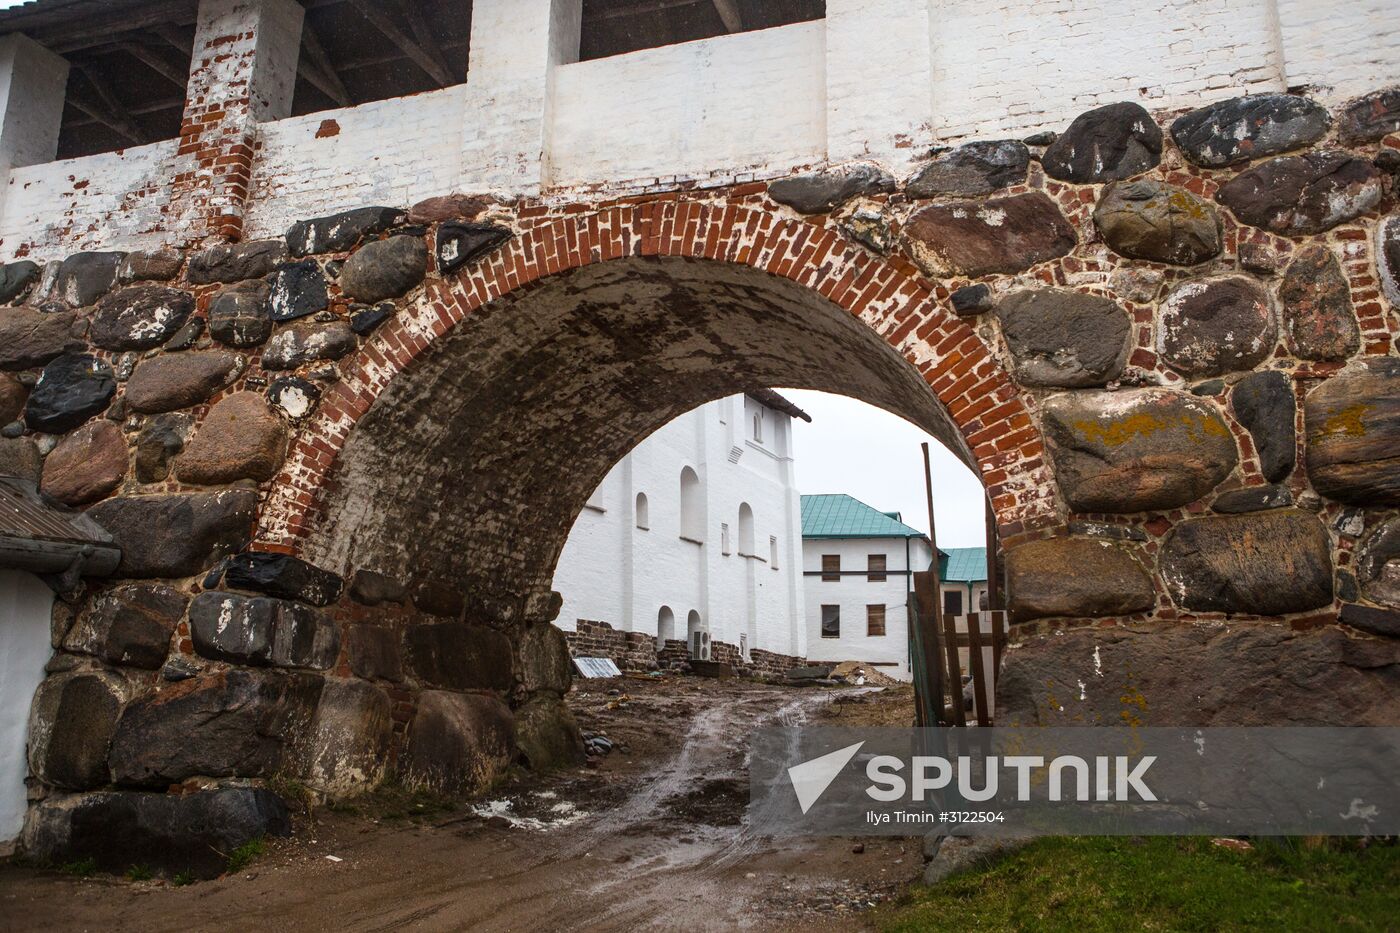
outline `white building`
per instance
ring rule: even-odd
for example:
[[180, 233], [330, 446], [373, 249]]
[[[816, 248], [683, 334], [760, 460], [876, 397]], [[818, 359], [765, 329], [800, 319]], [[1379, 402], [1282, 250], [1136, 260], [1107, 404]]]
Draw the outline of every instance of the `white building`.
[[807, 658], [814, 662], [861, 661], [875, 666], [888, 676], [910, 680], [909, 608], [913, 603], [913, 572], [930, 569], [932, 550], [925, 534], [899, 521], [899, 513], [885, 513], [845, 494], [802, 495], [803, 570], [807, 617]]
[[793, 472], [791, 419], [810, 417], [774, 392], [762, 391], [720, 399], [680, 416], [644, 440], [609, 472], [577, 519], [557, 564], [553, 586], [564, 598], [557, 625], [573, 632], [581, 620], [605, 623], [617, 632], [646, 634], [659, 641], [685, 639], [693, 656], [733, 660], [733, 649], [747, 661], [753, 648], [797, 658], [806, 654], [801, 567], [801, 510]]

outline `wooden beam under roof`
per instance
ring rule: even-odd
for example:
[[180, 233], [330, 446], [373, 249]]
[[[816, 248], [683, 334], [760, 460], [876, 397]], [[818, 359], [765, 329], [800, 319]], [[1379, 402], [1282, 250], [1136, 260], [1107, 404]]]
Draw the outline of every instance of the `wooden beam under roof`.
[[423, 49], [437, 64], [439, 68], [453, 79], [449, 83], [455, 83], [455, 71], [447, 60], [423, 15], [420, 4], [409, 0], [404, 8], [407, 21], [414, 38]]
[[298, 71], [339, 106], [346, 107], [352, 104], [353, 100], [338, 74], [331, 60], [309, 22], [303, 22], [302, 37], [303, 54], [298, 63]]
[[112, 93], [101, 73], [92, 63], [76, 66], [96, 94], [97, 101], [88, 99], [69, 90], [66, 101], [95, 120], [137, 145], [145, 142], [144, 133], [129, 111]]
[[392, 43], [397, 46], [441, 87], [447, 87], [456, 82], [449, 71], [440, 64], [412, 38], [403, 32], [393, 20], [375, 4], [366, 0], [350, 0], [355, 9], [388, 39]]
[[189, 76], [188, 62], [183, 68], [173, 64], [148, 47], [138, 42], [121, 42], [115, 47], [134, 57], [182, 90], [187, 87]]
[[713, 5], [727, 31], [732, 34], [742, 32], [744, 28], [743, 21], [736, 0], [713, 0]]

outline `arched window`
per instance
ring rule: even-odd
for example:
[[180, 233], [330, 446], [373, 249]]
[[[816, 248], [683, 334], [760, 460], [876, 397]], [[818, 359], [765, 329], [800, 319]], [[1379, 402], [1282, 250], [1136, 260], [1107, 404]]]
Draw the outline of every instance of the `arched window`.
[[649, 517], [649, 505], [647, 497], [644, 493], [639, 492], [636, 497], [635, 504], [635, 525], [637, 529], [648, 530], [650, 526]]
[[691, 467], [687, 466], [681, 471], [680, 482], [680, 536], [698, 542], [703, 541], [703, 507], [700, 481], [697, 474]]
[[657, 649], [664, 649], [666, 643], [676, 638], [674, 611], [668, 606], [662, 606], [658, 613], [657, 636]]
[[738, 527], [738, 550], [741, 555], [752, 556], [756, 554], [755, 541], [754, 520], [753, 511], [747, 503], [741, 503], [739, 510]]
[[753, 440], [758, 443], [763, 443], [763, 416], [761, 411], [756, 411], [753, 415]]

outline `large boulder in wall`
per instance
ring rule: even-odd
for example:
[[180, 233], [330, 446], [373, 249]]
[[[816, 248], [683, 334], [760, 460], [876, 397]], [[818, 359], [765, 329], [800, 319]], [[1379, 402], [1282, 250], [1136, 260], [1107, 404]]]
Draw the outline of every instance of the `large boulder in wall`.
[[1159, 570], [1176, 605], [1192, 610], [1275, 615], [1307, 611], [1330, 605], [1333, 598], [1333, 569], [1329, 534], [1316, 516], [1298, 509], [1278, 509], [1244, 514], [1218, 515], [1187, 520], [1177, 525], [1163, 542]]
[[1122, 513], [1175, 508], [1203, 496], [1230, 474], [1239, 459], [1235, 441], [1219, 412], [1208, 403], [1188, 395], [1167, 390], [1145, 389], [1110, 392], [1090, 391], [1062, 394], [1044, 400], [1042, 413], [1053, 469], [1062, 494], [1073, 511], [1092, 513]]
[[515, 684], [511, 639], [501, 632], [483, 625], [451, 622], [436, 624], [413, 624], [406, 629], [404, 641], [412, 673], [424, 684], [451, 689], [509, 691]]
[[28, 728], [28, 760], [31, 773], [45, 784], [72, 790], [86, 790], [109, 782], [108, 753], [128, 691], [126, 682], [113, 672], [86, 671], [53, 675], [42, 682], [31, 705]]
[[1400, 359], [1374, 359], [1334, 376], [1309, 392], [1305, 400], [1306, 452], [1307, 473], [1316, 491], [1328, 498], [1364, 507], [1400, 506]]
[[135, 787], [163, 787], [194, 776], [261, 778], [272, 777], [305, 746], [305, 739], [323, 686], [320, 676], [234, 669], [184, 680], [132, 701], [123, 713], [113, 739], [110, 761], [114, 783]]
[[1008, 649], [996, 692], [998, 725], [1014, 726], [1400, 726], [1400, 641], [1350, 637], [1334, 626], [1300, 633], [1281, 623], [1247, 623], [1234, 625], [1125, 625], [1106, 628], [1083, 628], [1023, 638], [1019, 647]]
[[406, 786], [421, 788], [440, 793], [474, 793], [488, 788], [502, 775], [516, 757], [517, 750], [514, 717], [504, 703], [493, 697], [427, 689], [419, 695], [417, 711], [410, 725], [408, 743], [399, 763], [399, 778]]
[[333, 795], [346, 796], [372, 789], [385, 777], [392, 737], [392, 703], [384, 690], [359, 680], [349, 679], [327, 679], [311, 727], [307, 753], [306, 780], [313, 787]]
[[538, 772], [581, 764], [586, 758], [580, 728], [563, 700], [547, 695], [541, 695], [529, 701], [515, 712], [517, 742], [523, 759], [530, 768]]
[[207, 493], [114, 497], [90, 507], [87, 514], [112, 535], [123, 554], [116, 576], [130, 578], [163, 577], [169, 578], [190, 576], [207, 568], [220, 558], [244, 549], [251, 537], [258, 504], [258, 492], [254, 489], [239, 488]]
[[92, 859], [99, 869], [116, 874], [137, 866], [158, 871], [168, 876], [186, 875], [202, 879], [214, 878], [228, 870], [228, 854], [257, 837], [290, 835], [291, 825], [286, 805], [270, 790], [248, 787], [221, 787], [188, 794], [105, 792], [51, 796], [32, 807], [22, 839], [28, 857], [56, 864]]
[[1151, 609], [1156, 602], [1152, 582], [1140, 565], [1123, 547], [1108, 541], [1084, 538], [1061, 538], [1029, 542], [1006, 553], [1007, 605], [1017, 622], [1046, 617], [1098, 617], [1130, 614]]
[[517, 643], [519, 675], [523, 689], [530, 693], [547, 692], [562, 695], [569, 690], [572, 678], [572, 660], [567, 641], [561, 630], [548, 622], [526, 626]]

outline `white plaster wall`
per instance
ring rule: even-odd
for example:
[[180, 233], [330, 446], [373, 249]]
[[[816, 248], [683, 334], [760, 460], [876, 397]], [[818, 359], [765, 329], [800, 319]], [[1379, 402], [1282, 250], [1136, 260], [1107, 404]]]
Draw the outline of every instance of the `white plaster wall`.
[[36, 576], [13, 570], [0, 570], [0, 846], [16, 838], [21, 830], [26, 808], [25, 778], [27, 771], [26, 749], [28, 716], [35, 692], [44, 677], [44, 668], [52, 653], [50, 638], [50, 621], [53, 593]]
[[[879, 664], [881, 673], [906, 680], [910, 679], [907, 615], [912, 582], [903, 572], [911, 567], [906, 563], [905, 538], [816, 538], [803, 541], [804, 584], [807, 619], [807, 659], [830, 662], [855, 661]], [[822, 605], [841, 606], [840, 638], [826, 638], [821, 635]], [[883, 603], [886, 607], [886, 635], [867, 636], [866, 606]], [[929, 569], [931, 551], [925, 539], [909, 539], [909, 561], [915, 571]], [[862, 571], [855, 574], [845, 573], [838, 582], [821, 580], [822, 555], [840, 554], [842, 571]], [[885, 554], [887, 571], [885, 582], [870, 582], [864, 574], [870, 554]]]
[[1310, 86], [1337, 98], [1359, 95], [1400, 80], [1400, 5], [1394, 0], [1351, 0], [1345, 3], [1320, 0], [1277, 0], [1286, 84], [1290, 86]]
[[367, 205], [406, 206], [427, 197], [457, 190], [461, 154], [457, 145], [464, 120], [478, 119], [481, 103], [461, 85], [433, 92], [285, 119], [261, 125], [251, 187], [251, 201], [245, 224], [246, 238], [281, 236], [294, 221]]
[[934, 133], [945, 139], [1023, 134], [1043, 129], [1059, 129], [1084, 110], [1123, 100], [1139, 101], [1150, 109], [1195, 106], [1240, 94], [1281, 89], [1277, 37], [1269, 0], [1057, 0], [1031, 3], [1020, 0], [939, 0], [931, 6]]
[[559, 186], [596, 185], [771, 173], [820, 160], [826, 152], [825, 23], [817, 21], [709, 39], [561, 66], [556, 73], [550, 181]]
[[0, 252], [7, 257], [22, 255], [39, 260], [61, 258], [84, 249], [137, 249], [160, 244], [166, 237], [160, 230], [163, 218], [162, 209], [169, 203], [171, 178], [168, 168], [178, 142], [169, 140], [147, 145], [86, 157], [17, 168], [10, 172], [0, 224]]
[[[792, 522], [800, 507], [792, 476], [789, 417], [738, 395], [705, 405], [674, 420], [639, 444], [604, 479], [575, 523], [556, 568], [554, 586], [564, 599], [557, 625], [572, 631], [578, 619], [600, 620], [618, 629], [656, 635], [659, 610], [666, 605], [675, 615], [677, 637], [683, 637], [689, 612], [697, 610], [712, 639], [738, 645], [745, 634], [748, 648], [801, 655], [804, 641], [800, 557], [800, 529]], [[695, 469], [702, 483], [705, 533], [701, 544], [681, 538], [680, 473], [685, 465]], [[756, 556], [739, 554], [738, 517], [741, 503], [748, 503], [754, 512]], [[649, 528], [636, 529], [635, 498], [639, 491], [648, 496]], [[754, 442], [748, 432], [754, 409], [763, 408], [765, 419], [764, 441]], [[730, 524], [731, 553], [722, 553], [721, 523]], [[778, 538], [779, 562], [775, 569], [770, 558], [769, 536]]]

